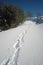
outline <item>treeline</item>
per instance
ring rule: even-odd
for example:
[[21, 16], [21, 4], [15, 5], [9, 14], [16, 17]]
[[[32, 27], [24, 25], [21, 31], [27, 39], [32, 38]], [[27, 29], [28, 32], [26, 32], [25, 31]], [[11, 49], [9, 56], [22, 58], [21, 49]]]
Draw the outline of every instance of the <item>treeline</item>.
[[25, 19], [25, 17], [24, 10], [18, 6], [16, 6], [9, 4], [5, 5], [0, 3], [0, 30], [8, 30], [6, 29], [17, 27], [18, 25], [23, 23]]
[[[38, 18], [42, 16], [43, 16], [42, 12], [38, 11], [35, 13], [35, 18], [36, 17]], [[27, 17], [33, 17], [34, 15], [33, 16], [34, 13], [32, 11], [28, 11], [26, 14]]]
[[40, 11], [36, 11], [35, 16], [34, 15], [32, 11], [28, 11], [26, 14], [27, 20], [31, 20], [37, 23], [38, 24], [39, 24], [43, 23], [43, 12]]

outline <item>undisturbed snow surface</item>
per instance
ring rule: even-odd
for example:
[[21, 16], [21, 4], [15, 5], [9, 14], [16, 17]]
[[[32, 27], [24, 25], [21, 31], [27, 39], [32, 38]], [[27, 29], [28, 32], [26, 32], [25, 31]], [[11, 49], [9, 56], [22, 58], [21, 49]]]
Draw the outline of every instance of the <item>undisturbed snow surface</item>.
[[24, 30], [26, 31], [26, 33], [24, 37], [23, 47], [21, 49], [19, 57], [19, 64], [22, 65], [31, 65], [38, 64], [43, 65], [43, 24], [36, 24], [31, 21], [25, 21], [25, 23], [16, 28], [11, 29], [6, 31], [0, 32], [0, 63], [2, 63], [2, 61], [6, 58], [10, 58], [8, 57], [12, 56], [13, 52], [14, 52], [13, 45], [17, 40], [20, 33]]

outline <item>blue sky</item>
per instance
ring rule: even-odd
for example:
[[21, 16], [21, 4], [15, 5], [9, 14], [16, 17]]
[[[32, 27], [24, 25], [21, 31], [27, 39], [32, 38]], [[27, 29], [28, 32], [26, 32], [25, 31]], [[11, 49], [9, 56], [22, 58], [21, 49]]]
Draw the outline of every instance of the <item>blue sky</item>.
[[30, 11], [32, 11], [34, 15], [35, 15], [37, 11], [41, 11], [39, 12], [43, 13], [43, 0], [0, 0], [0, 1], [6, 3], [4, 4], [8, 3], [6, 4], [10, 3], [14, 5], [17, 5], [23, 8], [25, 12]]

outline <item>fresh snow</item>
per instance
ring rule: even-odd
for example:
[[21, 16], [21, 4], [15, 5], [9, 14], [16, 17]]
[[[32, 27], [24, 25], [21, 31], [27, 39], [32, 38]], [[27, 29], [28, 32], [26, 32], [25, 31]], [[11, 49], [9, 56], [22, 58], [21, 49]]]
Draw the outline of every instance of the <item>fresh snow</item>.
[[8, 58], [12, 56], [15, 50], [14, 50], [13, 46], [16, 41], [17, 41], [19, 35], [20, 37], [21, 35], [21, 38], [23, 33], [21, 33], [25, 30], [24, 34], [25, 32], [25, 35], [23, 41], [23, 45], [20, 51], [19, 58], [18, 62], [19, 60], [19, 65], [36, 65], [34, 64], [39, 65], [37, 64], [42, 65], [43, 65], [43, 24], [35, 24], [34, 22], [30, 21], [25, 21], [24, 24], [21, 25], [16, 28], [15, 28], [5, 31], [0, 32], [0, 65], [3, 61], [3, 60]]

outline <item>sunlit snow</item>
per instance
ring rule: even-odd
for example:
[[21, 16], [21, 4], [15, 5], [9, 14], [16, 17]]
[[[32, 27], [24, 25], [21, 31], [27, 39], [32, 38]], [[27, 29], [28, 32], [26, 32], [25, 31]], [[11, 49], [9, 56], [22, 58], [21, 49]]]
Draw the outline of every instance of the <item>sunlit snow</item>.
[[[14, 28], [6, 31], [2, 31], [2, 32], [0, 32], [0, 65], [3, 62], [4, 59], [6, 59], [7, 60], [7, 58], [9, 58], [12, 57], [13, 54], [13, 55], [15, 50], [14, 50], [14, 48], [16, 44], [15, 44], [15, 42], [18, 43], [18, 41], [17, 40], [20, 39], [21, 42], [20, 36], [22, 38], [23, 42], [22, 43], [23, 43], [23, 45], [20, 50], [20, 49], [19, 58], [18, 58], [19, 65], [43, 65], [43, 24], [37, 24], [31, 21], [26, 21], [24, 22], [25, 23], [17, 27], [17, 28]], [[25, 34], [23, 39], [23, 37], [22, 34]], [[24, 31], [24, 33], [22, 33]], [[25, 30], [25, 31], [24, 30]], [[21, 33], [21, 34], [20, 33]], [[14, 46], [13, 45], [14, 45]]]

